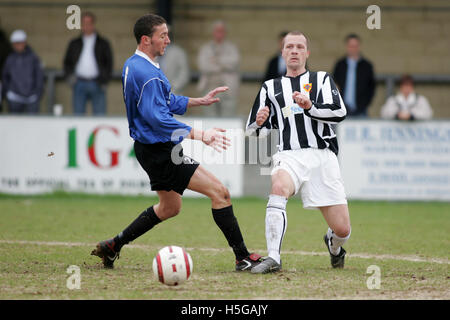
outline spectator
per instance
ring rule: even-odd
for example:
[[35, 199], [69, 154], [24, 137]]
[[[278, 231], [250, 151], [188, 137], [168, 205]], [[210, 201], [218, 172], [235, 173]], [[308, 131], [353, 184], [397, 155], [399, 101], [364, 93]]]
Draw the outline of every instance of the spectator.
[[91, 12], [86, 12], [82, 14], [81, 27], [82, 35], [74, 39], [69, 43], [64, 60], [64, 67], [65, 77], [73, 87], [73, 110], [74, 114], [79, 115], [85, 114], [86, 110], [86, 104], [88, 100], [92, 101], [94, 115], [102, 115], [106, 114], [106, 86], [112, 75], [113, 59], [111, 48], [108, 40], [99, 35], [95, 28], [96, 18]]
[[2, 74], [2, 97], [5, 97], [8, 104], [8, 109], [10, 113], [30, 113], [35, 114], [39, 112], [39, 105], [43, 90], [44, 75], [39, 58], [27, 43], [27, 36], [24, 30], [15, 30], [11, 35], [10, 40], [12, 44], [13, 51], [7, 58], [3, 67]]
[[200, 77], [198, 85], [198, 89], [202, 95], [219, 86], [228, 86], [229, 90], [222, 96], [220, 101], [215, 105], [204, 109], [207, 116], [235, 116], [237, 103], [238, 90], [240, 82], [239, 66], [240, 60], [240, 55], [237, 46], [226, 39], [226, 27], [224, 22], [219, 21], [214, 23], [213, 28], [213, 39], [201, 47], [198, 56], [198, 66], [200, 73]]
[[159, 62], [161, 68], [168, 79], [171, 85], [171, 92], [177, 95], [183, 95], [183, 92], [190, 80], [190, 70], [187, 56], [184, 49], [178, 45], [173, 42], [173, 34], [169, 27], [169, 38], [171, 39], [171, 43], [166, 47], [164, 55], [160, 57]]
[[0, 28], [0, 112], [2, 112], [2, 100], [3, 100], [1, 96], [2, 89], [1, 88], [1, 78], [3, 66], [8, 56], [12, 51], [11, 45], [5, 32]]
[[9, 40], [6, 34], [0, 26], [0, 76], [2, 73], [2, 69], [8, 55], [13, 51]]
[[346, 37], [346, 44], [347, 56], [340, 59], [336, 64], [334, 68], [333, 75], [334, 79], [340, 90], [347, 108], [347, 116], [354, 116], [365, 117], [369, 114], [367, 110], [373, 98], [375, 91], [375, 78], [372, 64], [361, 55], [360, 48], [361, 41], [358, 35], [351, 34]]
[[399, 93], [396, 95], [388, 98], [381, 111], [381, 117], [384, 119], [394, 119], [406, 121], [411, 120], [428, 120], [432, 118], [433, 111], [426, 97], [423, 96], [416, 93], [414, 89], [414, 83], [413, 78], [409, 75], [404, 75], [400, 80], [400, 84]]
[[263, 82], [272, 79], [280, 77], [285, 75], [286, 71], [286, 65], [284, 60], [282, 57], [281, 53], [283, 40], [286, 35], [289, 32], [283, 31], [279, 34], [278, 41], [278, 45], [279, 45], [277, 54], [270, 59], [267, 66], [266, 72], [264, 77]]

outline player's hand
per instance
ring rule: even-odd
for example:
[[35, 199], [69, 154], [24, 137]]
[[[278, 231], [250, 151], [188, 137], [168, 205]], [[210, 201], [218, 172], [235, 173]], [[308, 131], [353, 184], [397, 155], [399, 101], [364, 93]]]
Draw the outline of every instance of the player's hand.
[[211, 147], [215, 149], [216, 151], [220, 152], [227, 149], [227, 147], [231, 145], [230, 141], [231, 140], [221, 133], [226, 132], [226, 130], [221, 128], [212, 128], [207, 130], [203, 132], [202, 142]]
[[266, 106], [262, 108], [257, 112], [256, 119], [256, 124], [259, 126], [261, 126], [267, 119], [269, 117], [270, 111], [269, 107]]
[[202, 105], [210, 105], [219, 101], [221, 100], [215, 96], [220, 93], [227, 91], [229, 88], [225, 86], [221, 86], [223, 87], [218, 87], [214, 89], [209, 92], [203, 97], [201, 98], [202, 102]]
[[308, 110], [312, 107], [312, 103], [309, 98], [305, 95], [297, 91], [296, 90], [293, 94], [293, 98], [294, 102], [300, 106], [302, 108], [306, 110]]

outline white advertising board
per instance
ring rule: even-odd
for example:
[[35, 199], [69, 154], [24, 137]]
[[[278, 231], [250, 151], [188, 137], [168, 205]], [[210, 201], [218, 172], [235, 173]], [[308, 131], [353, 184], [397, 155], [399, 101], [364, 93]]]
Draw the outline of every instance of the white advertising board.
[[[35, 194], [61, 190], [72, 192], [124, 194], [151, 194], [148, 176], [140, 166], [134, 156], [133, 141], [130, 137], [126, 118], [76, 117], [47, 117], [3, 116], [0, 120], [0, 192], [14, 194]], [[200, 142], [186, 139], [182, 142], [184, 153], [198, 161], [228, 187], [232, 196], [241, 196], [243, 191], [243, 177], [244, 147], [243, 124], [240, 119], [225, 119], [217, 120], [188, 118], [183, 117], [182, 121], [192, 126], [205, 129], [216, 127], [227, 129], [226, 135], [231, 139], [232, 146], [220, 154]], [[187, 190], [184, 195], [195, 196], [199, 194]]]
[[339, 152], [339, 159], [348, 199], [412, 200], [433, 200], [450, 201], [450, 121], [409, 122], [368, 120], [346, 120], [338, 126]]

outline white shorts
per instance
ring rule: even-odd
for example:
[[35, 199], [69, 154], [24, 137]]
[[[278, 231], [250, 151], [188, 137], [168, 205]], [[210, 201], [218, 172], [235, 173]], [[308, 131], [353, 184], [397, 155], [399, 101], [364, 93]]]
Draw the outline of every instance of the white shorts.
[[312, 209], [325, 206], [343, 204], [347, 204], [344, 186], [341, 176], [339, 164], [336, 156], [331, 150], [327, 149], [305, 148], [307, 149], [279, 151], [272, 156], [273, 164], [272, 175], [279, 170], [285, 170], [290, 176], [295, 186], [295, 195], [300, 191], [304, 209]]

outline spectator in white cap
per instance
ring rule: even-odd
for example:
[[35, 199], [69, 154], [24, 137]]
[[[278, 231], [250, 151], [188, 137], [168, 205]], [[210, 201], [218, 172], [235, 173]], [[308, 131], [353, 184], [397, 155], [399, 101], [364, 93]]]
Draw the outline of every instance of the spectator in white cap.
[[21, 30], [15, 30], [11, 35], [10, 39], [11, 43], [16, 44], [25, 44], [27, 39], [27, 35], [26, 35], [25, 31]]
[[8, 105], [8, 111], [11, 113], [31, 113], [35, 114], [39, 112], [39, 104], [43, 89], [44, 75], [39, 58], [27, 44], [27, 36], [24, 30], [16, 30], [10, 35], [10, 40], [12, 44], [13, 51], [7, 58], [4, 65], [2, 73], [2, 96], [5, 97]]

